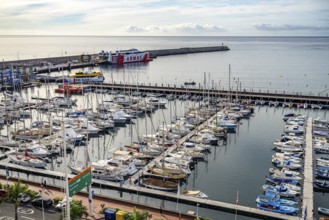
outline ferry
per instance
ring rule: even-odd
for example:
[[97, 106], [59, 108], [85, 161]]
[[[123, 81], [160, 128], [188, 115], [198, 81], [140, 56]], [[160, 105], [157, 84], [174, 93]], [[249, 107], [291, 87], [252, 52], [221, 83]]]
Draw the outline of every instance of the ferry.
[[129, 50], [122, 50], [114, 52], [101, 51], [99, 54], [98, 59], [98, 63], [103, 64], [114, 64], [118, 65], [126, 63], [142, 62], [146, 62], [154, 60], [149, 56], [149, 52], [144, 51], [140, 51], [136, 49], [131, 49]]
[[101, 72], [95, 72], [97, 71], [92, 72], [88, 71], [81, 71], [77, 72], [64, 78], [64, 82], [67, 83], [103, 83], [105, 78]]

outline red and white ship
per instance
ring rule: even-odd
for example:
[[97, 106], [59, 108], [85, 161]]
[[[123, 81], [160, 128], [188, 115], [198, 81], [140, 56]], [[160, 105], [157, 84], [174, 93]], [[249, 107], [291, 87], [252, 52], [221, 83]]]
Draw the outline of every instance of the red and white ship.
[[147, 52], [143, 51], [143, 52], [136, 49], [132, 49], [128, 50], [124, 50], [113, 52], [101, 51], [99, 54], [99, 63], [119, 64], [138, 62], [147, 62], [152, 60], [149, 55], [149, 52]]

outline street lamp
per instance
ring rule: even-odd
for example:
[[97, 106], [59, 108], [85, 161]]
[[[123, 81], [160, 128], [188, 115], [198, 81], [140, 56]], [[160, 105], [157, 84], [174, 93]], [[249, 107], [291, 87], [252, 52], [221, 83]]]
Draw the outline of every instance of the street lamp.
[[199, 219], [199, 205], [201, 204], [197, 203], [196, 206], [197, 204], [196, 215], [197, 219]]

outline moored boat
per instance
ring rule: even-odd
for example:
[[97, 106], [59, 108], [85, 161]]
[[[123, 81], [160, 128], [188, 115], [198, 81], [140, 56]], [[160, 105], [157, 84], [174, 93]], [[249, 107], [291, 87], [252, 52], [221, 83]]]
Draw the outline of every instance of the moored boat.
[[104, 79], [105, 79], [102, 73], [100, 72], [80, 71], [78, 72], [77, 72], [64, 78], [64, 82], [67, 83], [103, 83]]
[[64, 84], [64, 87], [63, 85], [59, 85], [58, 88], [55, 89], [55, 93], [73, 94], [82, 94], [83, 92], [82, 88], [76, 87], [70, 86], [72, 85]]
[[257, 208], [261, 209], [262, 210], [278, 213], [290, 215], [294, 215], [297, 214], [298, 210], [299, 209], [289, 206], [281, 206], [283, 205], [277, 206], [267, 205], [265, 204], [257, 203]]
[[143, 176], [145, 177], [140, 177], [138, 180], [138, 184], [146, 188], [157, 189], [155, 190], [166, 191], [177, 191], [178, 187], [178, 183], [166, 180], [156, 178], [148, 177]]
[[141, 62], [145, 62], [152, 61], [152, 58], [150, 58], [149, 52], [144, 51], [140, 51], [136, 49], [131, 49], [129, 50], [122, 50], [114, 52], [101, 51], [99, 54], [98, 59], [99, 59], [98, 63], [109, 64], [114, 64], [118, 65], [126, 63]]
[[314, 187], [317, 189], [322, 190], [329, 191], [329, 181], [315, 180], [314, 183]]
[[26, 153], [25, 155], [16, 155], [14, 154], [8, 155], [8, 157], [12, 163], [13, 163], [24, 166], [39, 168], [43, 168], [45, 169], [47, 165], [46, 162], [43, 161], [39, 159], [35, 158], [31, 156]]
[[328, 208], [318, 207], [318, 213], [324, 215], [329, 216], [329, 209]]
[[193, 197], [202, 198], [208, 198], [208, 196], [204, 193], [199, 190], [194, 191], [190, 190], [184, 190], [183, 193], [184, 195]]

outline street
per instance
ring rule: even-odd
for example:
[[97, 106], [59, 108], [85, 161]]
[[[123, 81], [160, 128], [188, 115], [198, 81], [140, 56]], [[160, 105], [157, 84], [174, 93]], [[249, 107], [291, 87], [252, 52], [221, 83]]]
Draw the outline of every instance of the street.
[[[56, 211], [54, 207], [49, 207], [51, 208], [44, 209], [44, 219], [43, 217], [42, 208], [36, 207], [35, 207], [30, 203], [26, 203], [28, 204], [21, 204], [19, 208], [18, 209], [18, 218], [21, 219], [31, 220], [52, 219], [59, 219], [60, 215], [60, 212]], [[0, 220], [15, 220], [14, 204], [12, 203], [4, 203], [0, 205]]]

